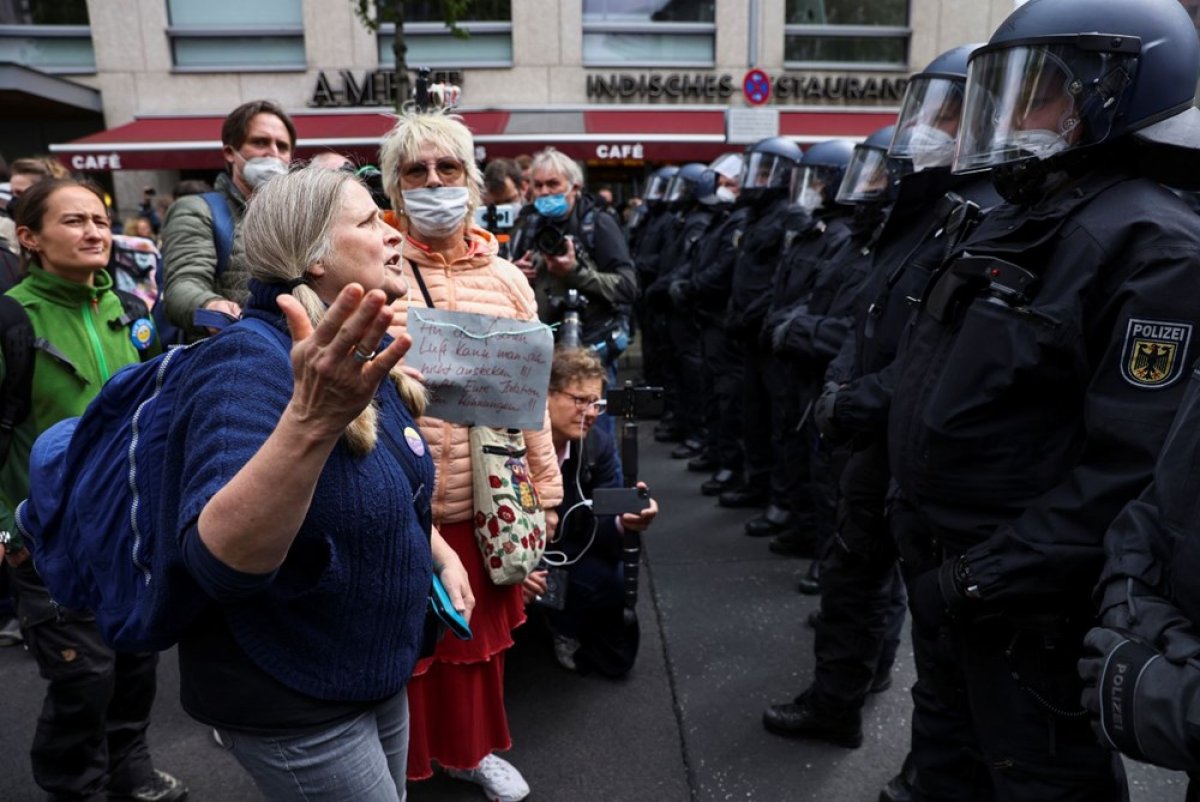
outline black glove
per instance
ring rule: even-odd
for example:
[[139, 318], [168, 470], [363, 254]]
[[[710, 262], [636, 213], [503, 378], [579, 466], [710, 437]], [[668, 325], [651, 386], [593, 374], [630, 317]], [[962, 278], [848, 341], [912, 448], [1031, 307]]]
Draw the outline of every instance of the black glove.
[[[1200, 719], [1200, 667], [1194, 659], [1179, 662], [1138, 638], [1120, 630], [1108, 628], [1093, 628], [1085, 637], [1077, 671], [1085, 682], [1080, 703], [1093, 715], [1093, 726], [1104, 745], [1114, 747], [1132, 757], [1169, 768], [1194, 772], [1200, 769], [1200, 729], [1195, 722]], [[1173, 632], [1172, 641], [1197, 640], [1195, 630]]]
[[955, 580], [955, 569], [958, 559], [945, 560], [940, 566], [916, 577], [912, 584], [910, 601], [914, 626], [918, 626], [927, 633], [934, 633], [943, 626], [948, 618], [962, 611], [967, 601], [957, 588]]
[[836, 419], [836, 403], [841, 387], [838, 383], [826, 381], [822, 392], [813, 404], [813, 420], [818, 430], [825, 440], [835, 445], [845, 442], [848, 438], [847, 434], [838, 426]]

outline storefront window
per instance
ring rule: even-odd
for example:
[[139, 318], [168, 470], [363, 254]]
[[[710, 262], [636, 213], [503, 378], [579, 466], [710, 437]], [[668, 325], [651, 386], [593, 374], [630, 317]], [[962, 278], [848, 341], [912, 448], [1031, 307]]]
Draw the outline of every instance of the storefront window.
[[583, 61], [586, 66], [658, 66], [709, 67], [715, 63], [715, 4], [713, 0], [583, 0]]
[[908, 44], [911, 31], [908, 25], [908, 0], [786, 0], [785, 63], [790, 67], [825, 68], [902, 69], [907, 66]]
[[87, 74], [96, 72], [86, 0], [24, 0], [20, 2], [0, 2], [0, 62], [8, 61], [20, 64], [48, 73], [71, 74]]
[[245, 0], [167, 0], [169, 23], [167, 33], [171, 40], [175, 71], [213, 72], [302, 70], [306, 67], [301, 0], [256, 0], [252, 3]]
[[[446, 25], [440, 2], [404, 2], [404, 30], [407, 63], [410, 67], [423, 66], [435, 68], [486, 67], [511, 67], [513, 58], [512, 45], [511, 0], [476, 0], [462, 19], [456, 21], [456, 26], [469, 34], [466, 38], [454, 36]], [[379, 60], [381, 66], [394, 67], [393, 43], [395, 34], [395, 24], [381, 24], [378, 38]]]

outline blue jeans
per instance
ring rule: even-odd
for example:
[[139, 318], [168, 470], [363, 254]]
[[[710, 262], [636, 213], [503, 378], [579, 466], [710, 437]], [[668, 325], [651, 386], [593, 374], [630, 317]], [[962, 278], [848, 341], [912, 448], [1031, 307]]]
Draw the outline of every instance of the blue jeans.
[[265, 736], [221, 729], [217, 730], [221, 742], [250, 774], [267, 802], [347, 802], [404, 802], [406, 795], [406, 774], [409, 727], [407, 693], [403, 691], [360, 714], [340, 721], [321, 730], [278, 736]]

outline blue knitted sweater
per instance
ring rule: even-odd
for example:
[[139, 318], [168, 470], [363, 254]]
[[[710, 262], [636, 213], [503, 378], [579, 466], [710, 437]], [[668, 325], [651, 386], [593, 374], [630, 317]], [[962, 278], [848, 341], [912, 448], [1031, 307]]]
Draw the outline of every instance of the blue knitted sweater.
[[[233, 329], [203, 344], [203, 354], [190, 360], [179, 396], [185, 400], [173, 417], [167, 456], [167, 495], [190, 573], [216, 602], [214, 613], [222, 615], [234, 640], [253, 664], [288, 688], [324, 701], [373, 701], [401, 690], [415, 666], [430, 585], [429, 504], [435, 471], [427, 447], [420, 456], [405, 442], [406, 427], [419, 431], [392, 383], [384, 380], [376, 396], [379, 412], [379, 443], [369, 455], [355, 458], [341, 442], [324, 465], [306, 518], [281, 568], [268, 575], [241, 574], [217, 563], [199, 540], [195, 524], [204, 506], [256, 453], [273, 429], [293, 392], [291, 367], [280, 348], [253, 331]], [[281, 288], [252, 281], [245, 315], [267, 319], [283, 332], [286, 327], [274, 301]]]

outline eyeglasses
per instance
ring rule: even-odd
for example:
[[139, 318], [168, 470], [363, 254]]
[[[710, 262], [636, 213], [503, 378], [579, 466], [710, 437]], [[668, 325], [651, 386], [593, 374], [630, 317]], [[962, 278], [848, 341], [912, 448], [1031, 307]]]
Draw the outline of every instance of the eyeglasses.
[[577, 409], [584, 410], [590, 406], [597, 415], [603, 415], [607, 406], [607, 400], [602, 398], [594, 399], [584, 396], [579, 396], [563, 391], [557, 391], [562, 395], [564, 395], [572, 399]]
[[414, 162], [400, 168], [400, 175], [403, 182], [410, 185], [415, 185], [424, 183], [430, 170], [434, 170], [442, 181], [449, 182], [456, 182], [461, 178], [464, 172], [464, 164], [458, 160], [447, 157], [439, 159], [434, 162]]

